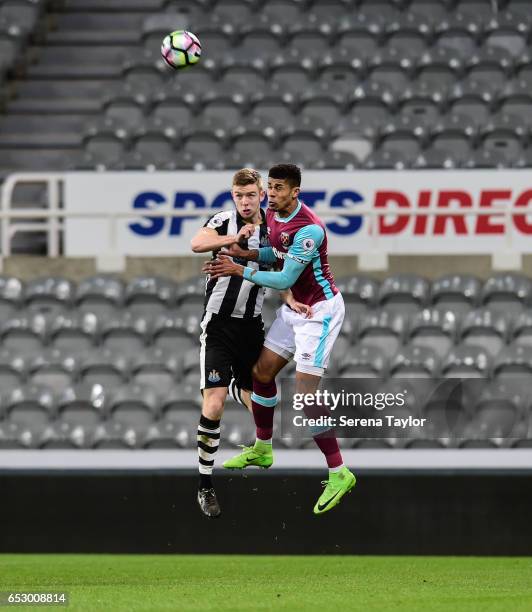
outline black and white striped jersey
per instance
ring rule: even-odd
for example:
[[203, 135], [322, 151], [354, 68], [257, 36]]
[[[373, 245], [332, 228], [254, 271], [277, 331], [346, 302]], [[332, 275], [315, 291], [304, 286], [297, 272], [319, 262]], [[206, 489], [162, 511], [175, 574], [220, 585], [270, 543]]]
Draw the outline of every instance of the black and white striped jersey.
[[[265, 289], [240, 277], [231, 276], [212, 280], [207, 278], [205, 301], [205, 311], [221, 315], [247, 319], [253, 318], [260, 315], [264, 298]], [[236, 209], [219, 212], [212, 216], [203, 226], [216, 230], [219, 235], [236, 235], [244, 224], [243, 220]], [[252, 237], [244, 244], [244, 248], [255, 249], [269, 245], [265, 215], [261, 208], [262, 223], [256, 230]], [[253, 262], [233, 258], [236, 263], [258, 270], [269, 270], [268, 266]], [[213, 252], [213, 258], [217, 255]]]

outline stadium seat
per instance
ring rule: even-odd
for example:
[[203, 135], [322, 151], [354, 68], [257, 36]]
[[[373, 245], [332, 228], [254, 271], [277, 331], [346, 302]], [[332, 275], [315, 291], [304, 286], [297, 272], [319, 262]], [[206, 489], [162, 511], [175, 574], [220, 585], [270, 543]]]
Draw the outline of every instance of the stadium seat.
[[112, 422], [119, 423], [125, 426], [140, 431], [145, 431], [147, 426], [153, 422], [157, 414], [158, 403], [157, 394], [154, 390], [149, 387], [138, 384], [130, 384], [112, 390], [109, 394], [107, 405]]
[[53, 418], [55, 410], [54, 398], [52, 393], [48, 388], [37, 385], [26, 385], [26, 386], [10, 390], [6, 395], [3, 401], [7, 418], [10, 423], [13, 423], [30, 431], [34, 434], [43, 430], [49, 420]]
[[56, 348], [50, 348], [37, 354], [31, 359], [28, 360], [28, 374], [30, 383], [36, 385], [41, 385], [50, 389], [56, 395], [62, 392], [73, 383], [77, 381], [79, 366], [77, 357], [69, 353]]
[[490, 375], [491, 367], [491, 359], [489, 354], [483, 347], [471, 345], [461, 345], [452, 348], [442, 361], [441, 372], [444, 377], [449, 378], [486, 378]]
[[126, 307], [133, 316], [139, 316], [154, 317], [163, 313], [168, 309], [175, 305], [176, 284], [172, 281], [166, 278], [153, 276], [144, 276], [134, 278], [127, 284], [124, 295]]
[[463, 315], [479, 304], [482, 284], [478, 278], [468, 275], [453, 274], [444, 276], [434, 280], [431, 287], [431, 296], [432, 306], [439, 310], [452, 312], [459, 316]]
[[413, 346], [428, 347], [434, 350], [440, 359], [444, 357], [450, 350], [455, 340], [458, 320], [455, 314], [449, 311], [426, 308], [413, 315], [409, 321], [406, 339], [407, 343]]
[[44, 314], [38, 313], [34, 314], [21, 312], [18, 316], [5, 320], [1, 327], [1, 335], [3, 347], [10, 349], [20, 354], [29, 355], [34, 354], [40, 350], [46, 342], [50, 321]]
[[[24, 384], [27, 374], [27, 367], [28, 361], [24, 356], [4, 348], [0, 350], [0, 388], [3, 394], [11, 390], [19, 387]], [[0, 407], [0, 418], [2, 409]]]
[[67, 279], [59, 277], [42, 277], [27, 282], [24, 293], [24, 300], [27, 307], [33, 311], [46, 311], [57, 310], [70, 307], [71, 305], [75, 290], [75, 284], [71, 281]]
[[110, 317], [109, 319], [102, 321], [101, 330], [101, 339], [102, 345], [109, 349], [122, 351], [130, 355], [142, 349], [149, 338], [150, 329], [148, 319], [141, 316], [136, 316], [126, 311], [122, 316]]
[[509, 337], [510, 342], [515, 345], [532, 346], [532, 311], [527, 309], [517, 315], [511, 323]]
[[152, 327], [152, 342], [155, 347], [162, 349], [174, 351], [177, 354], [183, 354], [193, 347], [198, 340], [190, 330], [190, 323], [179, 312], [175, 314], [165, 314], [156, 318]]
[[375, 346], [358, 345], [351, 348], [344, 355], [343, 359], [339, 360], [338, 371], [338, 376], [345, 378], [384, 378], [387, 373], [387, 357], [383, 350]]
[[175, 348], [171, 351], [158, 348], [151, 348], [138, 353], [131, 358], [130, 367], [131, 379], [136, 383], [151, 388], [159, 394], [166, 394], [174, 385], [182, 370], [181, 360], [179, 354]]
[[129, 374], [128, 367], [128, 360], [130, 353], [122, 353], [114, 352], [108, 349], [95, 349], [82, 355], [80, 359], [80, 381], [88, 385], [99, 385], [108, 390], [113, 388], [119, 386], [127, 380]]
[[510, 314], [518, 314], [523, 309], [524, 305], [530, 304], [532, 293], [532, 281], [527, 277], [523, 275], [507, 273], [503, 273], [488, 278], [485, 282], [481, 292], [481, 303], [492, 308], [499, 309]]
[[380, 283], [375, 279], [361, 275], [353, 275], [355, 276], [342, 277], [336, 280], [336, 284], [343, 296], [344, 300], [348, 307], [350, 314], [354, 311], [361, 314], [366, 312], [370, 308], [374, 307], [377, 302], [378, 292]]
[[402, 341], [406, 322], [405, 317], [400, 314], [385, 310], [375, 310], [361, 317], [357, 337], [357, 344], [365, 346], [372, 346], [382, 350], [386, 355], [394, 355]]
[[3, 275], [5, 276], [0, 276], [0, 321], [1, 321], [11, 316], [20, 306], [22, 298], [24, 294], [24, 284], [19, 278]]
[[106, 394], [103, 387], [97, 384], [75, 384], [64, 389], [57, 399], [58, 417], [58, 422], [72, 426], [91, 427], [101, 422], [106, 415]]
[[49, 341], [55, 348], [67, 350], [71, 353], [80, 353], [91, 349], [97, 342], [99, 330], [99, 321], [96, 315], [91, 312], [60, 313], [51, 321], [49, 332]]
[[78, 284], [75, 294], [75, 301], [77, 308], [84, 312], [90, 312], [99, 317], [105, 317], [116, 314], [118, 308], [122, 306], [124, 295], [124, 282], [120, 279], [111, 275], [97, 275], [83, 279]]
[[439, 362], [439, 356], [433, 348], [426, 346], [421, 346], [411, 345], [400, 349], [390, 362], [389, 371], [390, 376], [398, 378], [433, 378], [437, 373]]
[[492, 357], [496, 356], [506, 343], [508, 336], [508, 317], [503, 313], [484, 308], [471, 311], [464, 317], [460, 325], [459, 336], [459, 342], [467, 345], [471, 344], [483, 347]]
[[395, 311], [408, 314], [416, 312], [425, 306], [428, 302], [430, 290], [430, 284], [425, 278], [415, 275], [404, 274], [387, 277], [381, 284], [379, 289], [378, 304], [382, 307], [389, 311]]

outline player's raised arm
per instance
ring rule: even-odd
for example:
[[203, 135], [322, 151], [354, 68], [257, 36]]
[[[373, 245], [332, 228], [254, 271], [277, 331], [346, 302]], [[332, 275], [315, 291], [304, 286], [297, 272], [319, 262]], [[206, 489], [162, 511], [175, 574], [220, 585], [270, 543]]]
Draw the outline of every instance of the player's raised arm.
[[255, 232], [255, 225], [251, 224], [244, 225], [237, 234], [226, 235], [223, 229], [225, 223], [218, 215], [214, 215], [207, 222], [196, 234], [191, 241], [191, 248], [193, 252], [200, 253], [214, 251], [237, 244], [240, 241], [247, 240]]

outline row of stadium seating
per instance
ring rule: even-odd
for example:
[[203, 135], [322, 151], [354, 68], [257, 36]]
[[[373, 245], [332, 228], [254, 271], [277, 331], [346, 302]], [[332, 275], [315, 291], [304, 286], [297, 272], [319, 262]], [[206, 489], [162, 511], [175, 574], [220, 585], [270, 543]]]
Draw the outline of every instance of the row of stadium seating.
[[[5, 276], [0, 283], [1, 324], [0, 335], [0, 448], [194, 448], [199, 402], [199, 367], [197, 338], [203, 278], [178, 283], [160, 277], [139, 277], [128, 282], [102, 274], [74, 283], [65, 278], [51, 277], [25, 282]], [[430, 414], [430, 428], [402, 440], [391, 438], [371, 441], [343, 440], [343, 445], [373, 446], [527, 446], [532, 438], [532, 309], [532, 280], [523, 275], [499, 274], [484, 281], [470, 276], [453, 275], [431, 281], [416, 275], [391, 276], [381, 281], [358, 275], [338, 280], [346, 300], [348, 316], [334, 350], [327, 378], [371, 378], [381, 380], [383, 391], [412, 381], [416, 395], [421, 381], [455, 378], [477, 379], [482, 382], [482, 395], [452, 408], [434, 402], [408, 407], [413, 415]], [[230, 444], [241, 444], [253, 438], [251, 419], [230, 402], [224, 425], [224, 441]], [[277, 302], [277, 294], [270, 293], [266, 303], [270, 321]], [[307, 443], [286, 435], [279, 442], [289, 447]], [[284, 374], [293, 374], [294, 365], [291, 361]]]
[[[138, 336], [133, 337], [127, 330], [121, 335], [116, 332], [107, 345], [98, 348], [88, 345], [87, 338], [69, 337], [70, 345], [46, 348], [19, 334], [17, 343], [12, 339], [0, 353], [0, 382], [4, 393], [25, 384], [44, 384], [57, 393], [78, 382], [100, 384], [108, 390], [126, 382], [147, 384], [155, 391], [167, 393], [176, 383], [200, 385], [199, 347], [191, 348], [191, 337], [180, 338], [167, 334], [162, 343], [153, 347], [145, 348]], [[353, 345], [345, 336], [340, 337], [333, 352], [328, 373], [330, 377], [354, 378], [427, 377], [437, 378], [437, 376], [493, 379], [497, 380], [518, 373], [530, 387], [532, 381], [532, 350], [530, 329], [523, 343], [515, 342], [507, 346], [493, 329], [489, 328], [470, 333], [461, 344], [453, 345], [452, 340], [439, 330], [422, 330], [412, 336], [409, 344], [403, 346], [392, 328], [368, 329]], [[293, 373], [295, 365], [292, 361], [283, 372], [287, 375]]]
[[[491, 0], [398, 2], [394, 0], [371, 2], [281, 0], [272, 2], [155, 2], [149, 0], [105, 2], [87, 1], [54, 2], [42, 21], [36, 21], [44, 2], [35, 4], [32, 25], [39, 35], [32, 46], [21, 45], [20, 69], [0, 92], [6, 114], [0, 121], [0, 175], [16, 169], [175, 169], [234, 168], [249, 164], [264, 168], [279, 160], [292, 160], [311, 168], [529, 167], [532, 162], [530, 85], [532, 80], [530, 49], [532, 18], [525, 1], [500, 2], [496, 14]], [[159, 52], [160, 41], [171, 25], [193, 29], [203, 42], [204, 56], [199, 67], [178, 74], [165, 67]], [[15, 15], [14, 6], [24, 8], [31, 0], [12, 0], [2, 3]]]
[[[14, 389], [3, 398], [0, 425], [0, 448], [152, 448], [156, 447], [179, 448], [194, 448], [200, 406], [196, 387], [172, 387], [164, 397], [145, 385], [131, 384], [117, 387], [109, 392], [97, 384], [88, 383], [66, 388], [63, 393], [56, 395], [40, 384]], [[436, 396], [421, 405], [416, 402], [412, 390], [420, 392], [420, 380], [410, 387], [406, 380], [393, 380], [380, 386], [383, 392], [395, 392], [399, 386], [407, 391], [410, 401], [402, 408], [394, 407], [395, 418], [411, 416], [425, 418], [429, 424], [424, 430], [411, 429], [407, 438], [398, 439], [396, 432], [377, 440], [343, 440], [343, 446], [412, 447], [517, 447], [532, 446], [532, 412], [529, 395], [521, 388], [516, 390], [513, 378], [482, 385], [482, 390], [474, 400], [461, 399], [444, 402]], [[244, 409], [228, 401], [222, 424], [222, 446], [247, 443], [254, 438], [254, 429], [251, 417]], [[281, 426], [281, 413], [276, 411], [275, 442], [288, 447], [309, 446], [309, 440], [295, 439], [286, 423]]]
[[[138, 276], [127, 282], [115, 275], [100, 274], [82, 279], [77, 283], [67, 278], [55, 276], [44, 276], [27, 281], [11, 276], [0, 276], [0, 319], [22, 307], [37, 310], [45, 310], [57, 305], [62, 308], [81, 307], [85, 310], [106, 315], [115, 309], [136, 307], [148, 309], [141, 314], [159, 314], [175, 307], [182, 308], [189, 302], [194, 303], [195, 311], [186, 314], [198, 313], [197, 308], [203, 301], [205, 278], [200, 276], [178, 283], [169, 278], [158, 276]], [[410, 313], [427, 307], [449, 308], [455, 312], [482, 306], [488, 306], [516, 313], [523, 309], [532, 306], [532, 279], [525, 275], [514, 273], [496, 273], [484, 280], [471, 275], [450, 274], [431, 280], [416, 274], [391, 275], [380, 281], [365, 275], [357, 274], [337, 279], [337, 284], [351, 310], [356, 309], [357, 313], [376, 307], [398, 308]], [[272, 290], [267, 290], [266, 301], [276, 305], [279, 295]]]

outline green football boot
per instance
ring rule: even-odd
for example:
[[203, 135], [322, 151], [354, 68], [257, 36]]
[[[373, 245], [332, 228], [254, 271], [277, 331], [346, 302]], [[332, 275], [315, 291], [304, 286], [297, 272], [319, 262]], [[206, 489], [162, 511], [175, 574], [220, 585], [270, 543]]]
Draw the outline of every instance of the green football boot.
[[269, 468], [273, 463], [273, 458], [272, 445], [256, 442], [254, 446], [247, 447], [242, 445], [243, 451], [239, 454], [224, 462], [222, 467], [229, 469], [243, 469], [250, 466], [255, 466], [263, 468]]
[[354, 487], [356, 482], [356, 478], [348, 468], [344, 466], [338, 472], [332, 473], [327, 481], [322, 481], [322, 484], [326, 485], [324, 490], [314, 507], [313, 514], [322, 514], [332, 509], [341, 501], [342, 497]]

